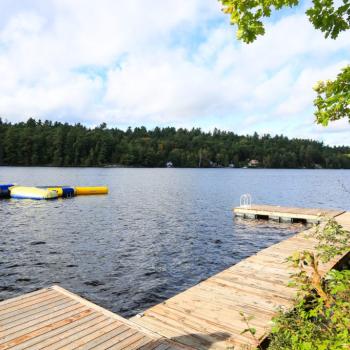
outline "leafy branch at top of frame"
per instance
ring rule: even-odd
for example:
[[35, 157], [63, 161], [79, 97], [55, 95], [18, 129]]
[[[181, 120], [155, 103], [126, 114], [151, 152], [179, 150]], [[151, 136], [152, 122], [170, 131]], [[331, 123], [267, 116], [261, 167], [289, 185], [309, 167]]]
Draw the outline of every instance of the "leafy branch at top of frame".
[[[223, 12], [230, 16], [231, 24], [237, 26], [236, 37], [246, 43], [251, 43], [255, 41], [259, 35], [265, 35], [265, 26], [263, 22], [266, 18], [270, 17], [272, 12], [287, 7], [294, 7], [300, 4], [299, 0], [219, 0], [222, 5]], [[330, 121], [335, 121], [347, 117], [350, 123], [350, 66], [344, 68], [334, 81], [319, 82], [314, 89], [318, 93], [314, 101], [316, 122], [326, 127]], [[350, 0], [341, 0], [336, 2], [333, 0], [312, 0], [312, 6], [306, 12], [310, 22], [313, 24], [314, 28], [320, 30], [324, 33], [326, 38], [336, 39], [340, 33], [350, 29]]]
[[[220, 0], [223, 12], [230, 15], [231, 24], [237, 25], [237, 38], [247, 43], [255, 41], [259, 35], [265, 35], [265, 28], [263, 20], [271, 16], [272, 11], [280, 10], [287, 7], [294, 7], [300, 4], [300, 0]], [[309, 20], [315, 28], [320, 30], [325, 33], [326, 38], [330, 37], [335, 40], [341, 32], [350, 29], [350, 4], [349, 0], [342, 0], [342, 3], [336, 6], [333, 0], [312, 0], [312, 6], [306, 12]]]

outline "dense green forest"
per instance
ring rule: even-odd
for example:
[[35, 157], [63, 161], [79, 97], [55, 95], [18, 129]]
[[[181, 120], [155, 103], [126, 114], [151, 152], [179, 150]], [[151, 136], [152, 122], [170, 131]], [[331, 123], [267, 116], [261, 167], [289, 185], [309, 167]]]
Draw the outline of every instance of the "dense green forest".
[[31, 118], [27, 121], [14, 124], [0, 120], [0, 165], [42, 165], [65, 166], [98, 166], [111, 165], [157, 167], [165, 167], [168, 162], [172, 162], [175, 167], [221, 167], [233, 166], [237, 167], [252, 166], [271, 168], [350, 168], [350, 147], [328, 147], [317, 141], [298, 139], [289, 139], [283, 136], [258, 135], [248, 136], [241, 136], [232, 132], [216, 130], [212, 132], [205, 132], [198, 128], [194, 128], [190, 130], [170, 127], [162, 128], [157, 127], [149, 131], [145, 127], [129, 128], [125, 131], [115, 128], [109, 128], [103, 123], [98, 127], [91, 129], [79, 124], [72, 125], [56, 122], [35, 120]]

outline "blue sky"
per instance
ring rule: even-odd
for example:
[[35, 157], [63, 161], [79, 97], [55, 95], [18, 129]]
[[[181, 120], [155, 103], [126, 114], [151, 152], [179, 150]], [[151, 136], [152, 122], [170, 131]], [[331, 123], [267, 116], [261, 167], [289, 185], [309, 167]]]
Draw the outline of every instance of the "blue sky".
[[146, 2], [139, 0], [0, 0], [0, 115], [10, 121], [24, 120], [31, 116], [38, 118], [82, 123], [91, 127], [105, 121], [109, 126], [125, 127], [144, 125], [151, 128], [156, 126], [201, 127], [206, 130], [221, 128], [243, 134], [256, 132], [317, 139], [333, 145], [349, 144], [349, 125], [345, 119], [326, 128], [314, 125], [313, 100], [315, 96], [312, 87], [318, 80], [334, 78], [341, 67], [349, 63], [350, 34], [346, 32], [335, 41], [326, 39], [310, 25], [304, 13], [307, 2], [296, 8], [274, 15], [267, 23], [267, 34], [248, 46], [235, 39], [235, 28], [229, 25], [229, 18], [220, 11], [220, 4], [215, 0], [150, 0]]

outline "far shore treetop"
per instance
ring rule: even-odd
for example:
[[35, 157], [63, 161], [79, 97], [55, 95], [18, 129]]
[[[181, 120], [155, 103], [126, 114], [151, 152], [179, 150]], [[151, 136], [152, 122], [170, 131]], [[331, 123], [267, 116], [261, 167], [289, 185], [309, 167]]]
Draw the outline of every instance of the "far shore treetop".
[[350, 147], [331, 147], [317, 141], [302, 139], [290, 139], [282, 135], [272, 136], [268, 134], [262, 135], [257, 134], [242, 136], [230, 131], [225, 131], [216, 129], [212, 132], [206, 132], [198, 128], [187, 129], [170, 127], [156, 128], [149, 130], [144, 127], [129, 128], [125, 131], [117, 128], [110, 128], [104, 123], [94, 128], [88, 128], [80, 124], [71, 125], [67, 123], [35, 120], [31, 118], [26, 122], [12, 123], [0, 121], [0, 165], [49, 166], [105, 166], [164, 167], [171, 163], [175, 167], [228, 167], [233, 168], [246, 167], [279, 168], [350, 168]]

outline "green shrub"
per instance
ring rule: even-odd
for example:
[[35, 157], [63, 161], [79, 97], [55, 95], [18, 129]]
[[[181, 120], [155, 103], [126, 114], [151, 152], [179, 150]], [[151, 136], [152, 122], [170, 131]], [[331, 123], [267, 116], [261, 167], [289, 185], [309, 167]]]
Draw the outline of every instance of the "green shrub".
[[312, 292], [305, 298], [300, 298], [296, 306], [292, 311], [284, 313], [282, 311], [274, 320], [274, 326], [272, 330], [271, 341], [268, 350], [338, 350], [350, 349], [350, 270], [339, 271], [331, 270], [327, 275], [324, 281], [323, 286], [326, 293], [332, 296], [332, 302], [328, 307], [325, 302], [316, 292]]
[[306, 251], [298, 252], [288, 259], [300, 270], [293, 276], [292, 286], [298, 287], [299, 292], [295, 308], [287, 312], [281, 312], [274, 319], [274, 325], [270, 338], [269, 350], [340, 350], [350, 349], [350, 270], [337, 271], [333, 269], [322, 279], [319, 270], [319, 262], [327, 263], [335, 256], [349, 252], [350, 244], [350, 234], [341, 227], [335, 220], [331, 219], [322, 227], [318, 226], [312, 235], [319, 241], [315, 252]]

